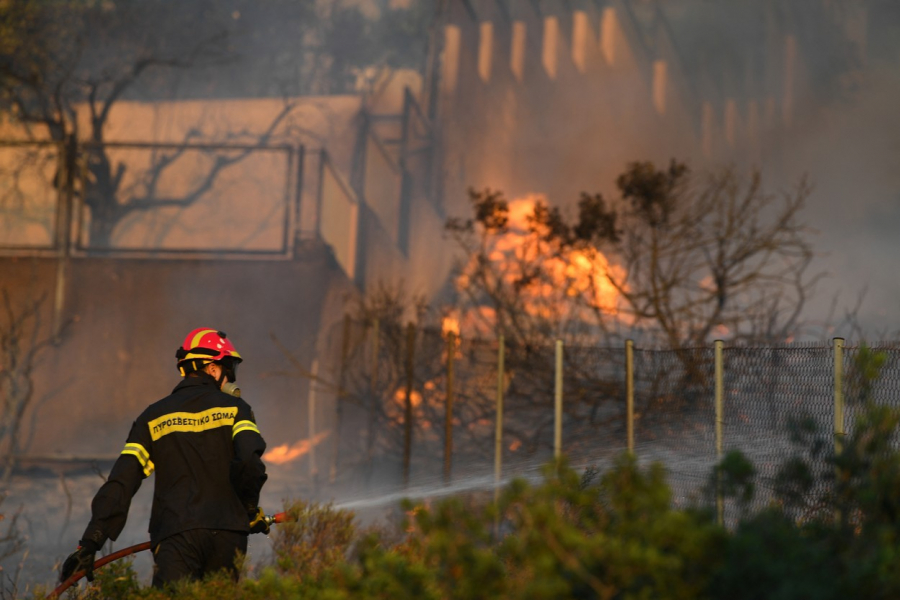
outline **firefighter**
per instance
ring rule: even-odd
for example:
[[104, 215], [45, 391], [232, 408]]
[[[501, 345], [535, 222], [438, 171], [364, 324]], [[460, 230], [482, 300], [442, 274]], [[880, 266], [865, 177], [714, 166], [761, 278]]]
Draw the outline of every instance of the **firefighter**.
[[66, 559], [61, 569], [61, 582], [81, 569], [92, 582], [94, 555], [108, 539], [116, 540], [125, 524], [131, 500], [145, 478], [156, 472], [149, 531], [154, 563], [152, 586], [159, 588], [183, 578], [197, 579], [224, 568], [237, 578], [236, 555], [246, 553], [248, 533], [268, 533], [269, 527], [257, 502], [267, 475], [261, 458], [266, 446], [249, 405], [241, 397], [236, 384], [236, 370], [242, 358], [224, 332], [209, 328], [192, 330], [176, 353], [177, 367], [183, 378], [169, 396], [149, 406], [133, 424], [124, 448], [92, 502], [92, 517], [76, 550]]

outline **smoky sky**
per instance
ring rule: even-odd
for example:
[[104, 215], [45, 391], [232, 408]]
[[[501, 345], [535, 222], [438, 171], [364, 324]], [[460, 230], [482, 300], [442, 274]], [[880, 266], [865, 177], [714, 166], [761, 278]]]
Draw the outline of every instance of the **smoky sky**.
[[781, 60], [771, 49], [780, 49], [778, 35], [792, 35], [797, 42], [798, 52], [795, 80], [796, 100], [792, 122], [779, 128], [777, 141], [764, 148], [760, 161], [737, 165], [744, 168], [760, 167], [769, 191], [789, 190], [804, 176], [814, 185], [803, 219], [816, 231], [811, 237], [819, 253], [810, 270], [826, 275], [808, 304], [807, 319], [837, 325], [848, 311], [855, 312], [862, 330], [836, 329], [828, 333], [862, 335], [870, 339], [890, 337], [900, 330], [900, 284], [893, 261], [900, 248], [900, 120], [900, 6], [891, 2], [712, 2], [708, 0], [685, 0], [657, 3], [669, 20], [688, 77], [696, 87], [708, 86], [727, 95], [766, 85], [767, 65]]
[[[629, 161], [683, 159], [696, 171], [731, 165], [744, 172], [759, 168], [767, 192], [790, 193], [804, 177], [814, 188], [801, 219], [809, 225], [817, 256], [808, 271], [824, 275], [806, 306], [805, 317], [819, 336], [845, 335], [875, 340], [893, 337], [900, 329], [900, 285], [894, 263], [900, 247], [900, 98], [900, 6], [889, 2], [747, 1], [671, 0], [629, 3], [651, 54], [660, 28], [664, 28], [674, 45], [679, 75], [696, 103], [708, 100], [721, 124], [725, 98], [736, 98], [741, 119], [746, 123], [748, 99], [784, 101], [791, 86], [791, 119], [784, 119], [780, 106], [758, 153], [724, 152], [700, 157], [679, 140], [663, 139], [652, 127], [630, 130], [608, 123], [589, 123], [560, 111], [548, 116], [534, 143], [536, 149], [558, 135], [557, 149], [571, 146], [593, 152], [599, 167], [573, 175], [568, 157], [546, 157], [558, 175], [549, 174], [546, 188], [531, 191], [555, 193], [558, 204], [572, 203], [580, 190], [615, 195], [612, 175]], [[786, 78], [786, 39], [790, 38], [797, 48], [790, 79]], [[623, 87], [608, 94], [632, 94], [634, 88]], [[573, 97], [585, 90], [566, 91]]]

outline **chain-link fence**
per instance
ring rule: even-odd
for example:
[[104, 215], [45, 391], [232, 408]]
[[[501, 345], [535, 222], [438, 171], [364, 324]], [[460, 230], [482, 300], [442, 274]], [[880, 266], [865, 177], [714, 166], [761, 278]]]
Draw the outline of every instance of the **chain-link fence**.
[[[554, 346], [517, 344], [496, 340], [460, 339], [441, 330], [347, 321], [340, 332], [335, 331], [331, 362], [342, 419], [334, 460], [339, 477], [393, 475], [408, 483], [450, 481], [476, 476], [504, 478], [531, 472], [562, 452], [575, 466], [604, 466], [623, 451], [632, 450], [641, 462], [658, 461], [666, 466], [676, 502], [685, 503], [715, 494], [714, 467], [730, 450], [740, 450], [757, 468], [755, 506], [762, 506], [772, 500], [780, 467], [803, 450], [796, 441], [801, 426], [822, 445], [832, 449], [840, 431], [834, 415], [843, 413], [842, 429], [849, 434], [864, 393], [878, 402], [899, 403], [900, 350], [890, 347], [877, 348], [886, 358], [878, 380], [864, 384], [855, 369], [860, 348], [831, 344], [752, 348], [709, 347], [674, 350], [585, 347], [562, 347], [562, 360], [558, 363]], [[827, 453], [819, 453], [812, 463], [819, 491], [826, 483]]]

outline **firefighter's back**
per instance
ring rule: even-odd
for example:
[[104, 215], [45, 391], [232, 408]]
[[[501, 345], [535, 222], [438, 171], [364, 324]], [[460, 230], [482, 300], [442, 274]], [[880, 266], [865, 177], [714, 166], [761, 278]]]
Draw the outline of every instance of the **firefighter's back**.
[[139, 418], [139, 425], [146, 425], [151, 440], [156, 479], [150, 525], [151, 541], [155, 542], [175, 533], [197, 528], [248, 531], [247, 513], [236, 493], [231, 478], [231, 468], [234, 457], [233, 428], [246, 403], [217, 389], [207, 378], [187, 377], [169, 396], [151, 405]]

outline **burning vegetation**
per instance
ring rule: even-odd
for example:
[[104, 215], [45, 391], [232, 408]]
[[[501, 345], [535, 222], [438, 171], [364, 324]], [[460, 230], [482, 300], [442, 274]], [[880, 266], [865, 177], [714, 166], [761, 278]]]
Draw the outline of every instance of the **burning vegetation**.
[[[709, 354], [691, 350], [709, 344], [714, 337], [726, 337], [730, 345], [780, 343], [804, 330], [799, 314], [816, 278], [806, 272], [813, 252], [799, 214], [810, 188], [802, 181], [793, 192], [768, 194], [758, 173], [742, 179], [734, 170], [695, 174], [679, 162], [664, 167], [634, 162], [616, 179], [619, 198], [582, 194], [573, 217], [538, 195], [507, 201], [499, 191], [470, 191], [472, 218], [449, 220], [445, 229], [460, 251], [455, 303], [434, 309], [396, 289], [382, 288], [361, 301], [339, 341], [335, 340], [329, 386], [350, 409], [329, 442], [338, 445], [342, 472], [372, 473], [373, 465], [433, 472], [449, 442], [456, 462], [483, 461], [493, 454], [495, 403], [499, 388], [504, 396], [503, 446], [508, 458], [532, 457], [548, 451], [553, 430], [554, 342], [564, 340], [566, 450], [573, 453], [592, 447], [598, 429], [622, 426], [624, 339], [633, 338], [643, 347], [671, 349], [666, 366], [645, 373], [647, 390], [634, 408], [647, 427], [675, 428], [676, 407], [689, 408], [710, 387]], [[305, 441], [272, 450], [276, 460], [297, 459], [311, 446]], [[499, 335], [504, 337], [505, 366], [498, 384], [497, 357]]]
[[[540, 196], [530, 196], [505, 203], [497, 192], [486, 191], [480, 200], [497, 212], [485, 227], [491, 235], [485, 238], [483, 251], [469, 256], [456, 281], [458, 288], [463, 291], [479, 285], [495, 289], [505, 286], [520, 297], [522, 311], [529, 317], [552, 321], [572, 319], [584, 320], [590, 317], [584, 311], [616, 316], [620, 311], [620, 294], [611, 281], [622, 277], [617, 266], [609, 264], [604, 254], [595, 248], [565, 247], [555, 235], [546, 199]], [[467, 312], [465, 327], [467, 334], [493, 332], [498, 328], [496, 307], [484, 306], [482, 310]], [[485, 257], [491, 266], [490, 270], [482, 268]], [[482, 321], [487, 316], [489, 323]]]
[[280, 465], [290, 463], [308, 454], [314, 448], [329, 436], [330, 431], [324, 431], [315, 435], [310, 438], [301, 440], [292, 444], [283, 444], [275, 447], [267, 451], [262, 458], [267, 463]]
[[799, 316], [818, 276], [807, 272], [813, 255], [808, 229], [798, 217], [811, 188], [802, 180], [793, 191], [772, 194], [764, 190], [759, 172], [744, 178], [731, 168], [707, 174], [692, 174], [684, 163], [674, 162], [662, 169], [650, 163], [632, 163], [615, 181], [621, 197], [611, 202], [600, 194], [581, 194], [574, 219], [537, 196], [508, 202], [498, 190], [470, 191], [473, 219], [450, 219], [446, 228], [463, 255], [458, 283], [462, 329], [474, 333], [503, 332], [508, 338], [547, 343], [555, 338], [610, 344], [629, 336], [673, 349], [708, 343], [714, 337], [727, 336], [732, 344], [780, 343], [804, 328]]

